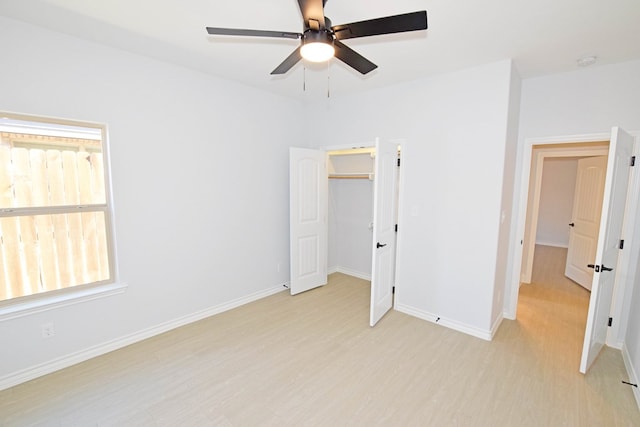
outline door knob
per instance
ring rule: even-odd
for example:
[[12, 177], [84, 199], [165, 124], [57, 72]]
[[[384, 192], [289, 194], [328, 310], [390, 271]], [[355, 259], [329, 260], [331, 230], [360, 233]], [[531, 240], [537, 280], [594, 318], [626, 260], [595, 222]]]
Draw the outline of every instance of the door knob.
[[569, 227], [574, 227], [575, 225], [575, 223], [573, 222], [567, 225], [571, 226]]
[[612, 271], [614, 269], [612, 268], [606, 267], [604, 264], [600, 265], [588, 264], [587, 267], [590, 268], [594, 268], [596, 273], [597, 272], [603, 271], [602, 272], [608, 271]]
[[382, 244], [378, 242], [377, 243], [376, 247], [379, 248], [384, 247], [388, 244]]

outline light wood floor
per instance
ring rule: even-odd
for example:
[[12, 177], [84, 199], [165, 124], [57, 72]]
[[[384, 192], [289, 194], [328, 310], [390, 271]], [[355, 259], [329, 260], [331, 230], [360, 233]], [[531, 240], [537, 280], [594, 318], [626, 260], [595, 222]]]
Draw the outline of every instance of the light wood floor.
[[328, 286], [293, 297], [282, 293], [178, 329], [19, 386], [0, 392], [0, 425], [5, 426], [214, 426], [386, 425], [447, 426], [640, 426], [640, 415], [630, 389], [620, 382], [627, 377], [619, 351], [606, 349], [585, 377], [578, 370], [589, 293], [551, 270], [557, 262], [562, 264], [562, 253], [544, 248], [536, 253], [534, 284], [521, 286], [518, 321], [504, 321], [493, 342], [487, 342], [393, 311], [387, 314], [375, 328], [368, 327], [369, 282], [339, 274], [332, 275]]

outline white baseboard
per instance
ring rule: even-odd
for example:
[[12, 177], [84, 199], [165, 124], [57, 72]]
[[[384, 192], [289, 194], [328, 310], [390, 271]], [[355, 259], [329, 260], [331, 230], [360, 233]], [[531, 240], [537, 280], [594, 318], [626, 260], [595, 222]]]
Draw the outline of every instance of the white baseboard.
[[491, 331], [491, 339], [489, 340], [492, 340], [497, 332], [504, 318], [502, 312], [496, 319], [492, 326]]
[[504, 311], [502, 315], [504, 319], [512, 320], [516, 320], [516, 314], [515, 312], [513, 313], [509, 311]]
[[548, 246], [555, 247], [563, 248], [567, 249], [568, 248], [568, 244], [564, 243], [553, 242], [545, 241], [536, 241], [536, 245]]
[[289, 283], [284, 283], [277, 286], [261, 291], [212, 307], [169, 321], [147, 329], [70, 354], [5, 376], [0, 379], [0, 390], [3, 390], [90, 359], [124, 347], [171, 330], [203, 319], [235, 308], [286, 290]]
[[365, 280], [371, 281], [371, 272], [365, 273], [339, 266], [337, 266], [333, 272], [337, 272]]
[[[634, 384], [638, 384], [638, 377], [631, 361], [631, 358], [625, 345], [623, 344], [621, 349], [624, 363], [627, 372], [628, 378], [629, 376], [628, 382]], [[630, 386], [632, 389], [638, 408], [640, 409], [640, 389], [637, 387]]]
[[607, 346], [618, 350], [622, 350], [624, 346], [624, 342], [622, 341], [616, 341], [611, 343], [607, 342], [606, 343]]
[[[407, 305], [397, 304], [394, 310], [440, 325], [487, 341], [491, 341], [495, 330], [485, 330], [456, 321], [440, 317], [431, 313], [426, 312]], [[499, 321], [494, 324], [494, 326], [496, 331], [502, 319], [500, 316]]]

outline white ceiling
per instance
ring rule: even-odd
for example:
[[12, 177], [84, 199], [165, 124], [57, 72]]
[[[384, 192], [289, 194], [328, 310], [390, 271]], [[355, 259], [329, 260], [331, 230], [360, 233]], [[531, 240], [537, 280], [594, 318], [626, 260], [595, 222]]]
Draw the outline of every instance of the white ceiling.
[[[346, 44], [380, 67], [364, 77], [335, 59], [328, 66], [298, 64], [284, 76], [271, 76], [270, 72], [298, 46], [298, 40], [233, 37], [211, 37], [204, 30], [208, 26], [300, 32], [302, 25], [297, 0], [39, 0], [0, 0], [0, 14], [93, 41], [174, 63], [290, 97], [305, 98], [326, 96], [328, 87], [334, 97], [513, 57], [521, 76], [525, 78], [577, 69], [576, 59], [585, 55], [598, 55], [597, 65], [640, 59], [640, 0], [328, 0], [324, 11], [334, 25], [427, 9], [429, 26], [427, 31], [345, 40]], [[307, 79], [304, 93], [303, 79]]]

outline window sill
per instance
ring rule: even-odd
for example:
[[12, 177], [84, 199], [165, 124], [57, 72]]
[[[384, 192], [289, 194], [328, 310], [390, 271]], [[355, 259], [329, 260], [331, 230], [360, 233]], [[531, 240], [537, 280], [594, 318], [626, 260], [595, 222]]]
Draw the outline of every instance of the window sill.
[[128, 286], [126, 283], [114, 283], [106, 285], [102, 285], [85, 289], [80, 289], [62, 294], [47, 296], [42, 296], [22, 302], [9, 303], [4, 306], [0, 306], [0, 322], [34, 314], [66, 306], [119, 294], [124, 293]]

